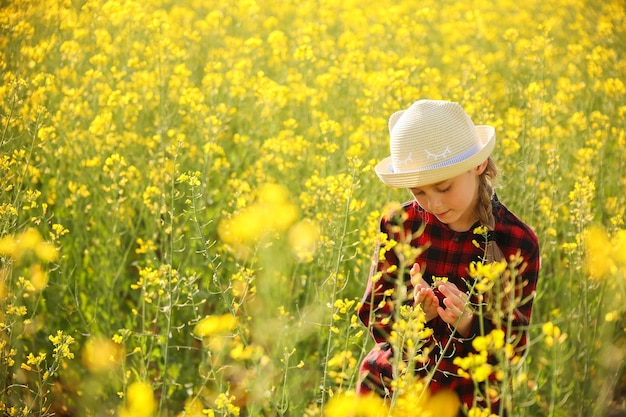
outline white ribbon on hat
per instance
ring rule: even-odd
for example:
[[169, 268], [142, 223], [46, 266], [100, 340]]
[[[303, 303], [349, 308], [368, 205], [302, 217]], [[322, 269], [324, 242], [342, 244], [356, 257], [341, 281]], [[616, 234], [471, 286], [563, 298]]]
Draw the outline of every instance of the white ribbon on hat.
[[473, 155], [479, 151], [483, 147], [478, 144], [474, 144], [473, 146], [461, 154], [455, 156], [447, 160], [427, 166], [415, 169], [401, 170], [403, 169], [394, 169], [393, 164], [389, 164], [389, 172], [395, 174], [414, 172], [420, 172], [447, 166], [452, 165], [465, 160]]

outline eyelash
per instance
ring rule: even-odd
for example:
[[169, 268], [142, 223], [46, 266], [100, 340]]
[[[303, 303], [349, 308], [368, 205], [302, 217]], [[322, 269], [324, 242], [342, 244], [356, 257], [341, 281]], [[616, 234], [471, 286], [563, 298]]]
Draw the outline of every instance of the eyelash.
[[[437, 192], [441, 193], [445, 193], [451, 190], [452, 185], [448, 185], [446, 188], [442, 189], [436, 189]], [[418, 196], [424, 195], [424, 192], [422, 191], [417, 191], [413, 193], [416, 195], [420, 195]]]

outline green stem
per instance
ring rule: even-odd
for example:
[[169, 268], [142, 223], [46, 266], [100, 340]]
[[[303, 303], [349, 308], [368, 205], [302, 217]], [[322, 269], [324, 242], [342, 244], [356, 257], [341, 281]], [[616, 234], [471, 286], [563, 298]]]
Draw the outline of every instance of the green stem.
[[[339, 240], [339, 244], [336, 264], [333, 273], [333, 277], [331, 299], [331, 308], [333, 308], [337, 298], [337, 279], [343, 259], [343, 249], [348, 226], [350, 207], [351, 197], [347, 197], [345, 207], [343, 227], [341, 235]], [[332, 312], [331, 314], [328, 329], [328, 336], [324, 364], [321, 386], [321, 398], [320, 410], [323, 415], [326, 400], [326, 392], [328, 368], [328, 363], [332, 348], [334, 320]]]

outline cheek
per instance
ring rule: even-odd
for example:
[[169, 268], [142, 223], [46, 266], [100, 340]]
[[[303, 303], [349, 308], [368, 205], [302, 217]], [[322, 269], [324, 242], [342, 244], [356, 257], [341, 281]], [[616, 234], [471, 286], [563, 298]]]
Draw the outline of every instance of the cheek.
[[421, 197], [414, 196], [419, 206], [427, 210], [427, 201], [425, 198]]
[[464, 191], [464, 192], [461, 198], [468, 203], [470, 203], [475, 200], [475, 196], [477, 195], [477, 186], [473, 185], [470, 184]]
[[456, 184], [452, 190], [444, 195], [443, 198], [445, 201], [451, 204], [457, 204], [463, 201], [467, 200], [468, 196], [472, 195], [472, 185], [468, 183], [459, 183], [461, 184]]

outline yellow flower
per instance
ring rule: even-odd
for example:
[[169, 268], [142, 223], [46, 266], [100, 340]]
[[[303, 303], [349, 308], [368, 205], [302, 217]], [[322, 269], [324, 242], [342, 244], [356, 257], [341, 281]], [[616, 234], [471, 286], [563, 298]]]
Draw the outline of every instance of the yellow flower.
[[327, 364], [329, 368], [343, 368], [347, 367], [349, 369], [355, 369], [357, 362], [356, 358], [353, 358], [353, 355], [351, 351], [341, 351], [333, 356], [328, 362]]
[[40, 291], [44, 289], [47, 285], [48, 281], [48, 276], [45, 270], [39, 264], [35, 264], [30, 267], [30, 271], [31, 275], [30, 281], [32, 285], [32, 289], [36, 291]]
[[490, 340], [487, 337], [483, 336], [477, 336], [472, 342], [472, 346], [473, 346], [475, 350], [480, 351], [487, 350], [490, 344]]
[[458, 396], [454, 391], [448, 390], [441, 390], [431, 395], [424, 387], [422, 382], [413, 378], [409, 378], [404, 388], [404, 392], [399, 396], [397, 401], [391, 409], [389, 415], [395, 417], [410, 417], [417, 416], [455, 417], [459, 414], [460, 400]]
[[544, 343], [549, 347], [553, 346], [554, 342], [561, 343], [564, 341], [567, 336], [566, 334], [561, 335], [561, 329], [557, 326], [551, 322], [547, 322], [542, 325], [542, 332], [544, 335]]
[[18, 250], [20, 251], [33, 250], [42, 242], [42, 238], [40, 234], [37, 230], [33, 228], [29, 228], [18, 237]]
[[34, 249], [36, 255], [41, 261], [48, 262], [54, 262], [58, 257], [58, 251], [56, 247], [52, 244], [48, 242], [40, 242]]
[[332, 398], [326, 406], [324, 416], [327, 417], [379, 417], [388, 415], [388, 411], [382, 399], [375, 395], [358, 396], [351, 393], [343, 393]]
[[460, 405], [460, 400], [458, 396], [455, 392], [448, 390], [441, 390], [432, 395], [428, 398], [424, 407], [423, 408], [427, 416], [429, 411], [431, 416], [442, 417], [457, 417]]
[[15, 258], [14, 254], [17, 246], [17, 244], [13, 236], [5, 236], [0, 239], [0, 256], [7, 256]]
[[208, 316], [198, 322], [195, 326], [193, 332], [196, 337], [206, 337], [226, 333], [233, 330], [237, 325], [237, 318], [228, 313], [220, 316]]
[[262, 348], [259, 346], [251, 345], [245, 346], [241, 343], [237, 343], [234, 348], [230, 352], [230, 357], [235, 360], [247, 360], [254, 356], [259, 357], [262, 355]]
[[468, 413], [468, 417], [498, 417], [490, 413], [492, 412], [488, 409], [482, 409], [475, 407], [474, 407], [470, 409]]
[[551, 336], [553, 335], [555, 326], [554, 325], [552, 322], [547, 322], [542, 325], [542, 332], [544, 335]]
[[503, 330], [499, 329], [493, 329], [488, 335], [484, 336], [479, 336], [475, 338], [472, 342], [474, 349], [478, 351], [497, 350], [501, 349], [504, 345], [504, 340], [505, 334]]
[[240, 416], [240, 407], [233, 404], [236, 399], [236, 397], [232, 395], [228, 395], [225, 393], [220, 393], [214, 402], [216, 407], [220, 410], [226, 411], [229, 415]]
[[151, 386], [143, 382], [135, 382], [130, 384], [126, 393], [126, 405], [119, 413], [120, 417], [148, 417], [152, 415], [156, 409], [157, 405]]
[[26, 252], [31, 251], [41, 260], [45, 262], [54, 262], [58, 257], [58, 253], [56, 247], [50, 243], [43, 241], [41, 234], [35, 228], [29, 228], [25, 231], [17, 236], [5, 236], [0, 239], [0, 256], [8, 256], [16, 260], [21, 258]]
[[477, 382], [484, 382], [488, 378], [492, 371], [492, 366], [489, 364], [483, 364], [475, 368], [472, 372], [472, 379]]
[[622, 230], [617, 231], [613, 239], [612, 246], [613, 251], [612, 255], [614, 260], [623, 267], [626, 267], [626, 230], [622, 229]]
[[487, 227], [482, 225], [475, 228], [474, 227], [473, 234], [475, 234], [485, 236], [486, 236], [487, 232]]
[[594, 278], [601, 278], [610, 273], [615, 269], [615, 265], [611, 257], [611, 244], [608, 235], [603, 228], [597, 226], [593, 226], [586, 230], [585, 237], [586, 266], [588, 274]]
[[55, 357], [72, 359], [75, 355], [70, 351], [69, 346], [75, 342], [75, 340], [72, 336], [64, 335], [62, 330], [58, 330], [56, 336], [52, 335], [48, 337], [54, 346], [54, 355]]
[[498, 350], [502, 348], [504, 346], [505, 332], [501, 329], [494, 329], [490, 334], [494, 348], [494, 349]]
[[472, 262], [469, 266], [469, 273], [472, 278], [477, 279], [484, 278], [490, 281], [499, 278], [504, 271], [507, 267], [507, 261], [501, 261], [499, 262], [486, 263], [480, 262]]
[[259, 199], [258, 199], [260, 203], [264, 203], [272, 205], [279, 205], [289, 201], [289, 194], [287, 188], [283, 186], [277, 184], [267, 183], [260, 186], [258, 191]]
[[120, 364], [124, 356], [123, 347], [113, 341], [98, 337], [95, 338], [90, 338], [85, 344], [82, 351], [82, 361], [85, 367], [92, 372], [101, 372], [112, 368]]
[[201, 401], [197, 395], [193, 397], [189, 398], [185, 401], [184, 410], [177, 415], [177, 417], [205, 417], [207, 414], [205, 410]]
[[289, 201], [286, 187], [274, 184], [267, 184], [260, 187], [258, 194], [258, 201], [236, 213], [232, 217], [222, 220], [218, 227], [218, 235], [223, 242], [231, 246], [246, 245], [252, 245], [264, 238], [276, 232], [284, 232], [296, 221], [299, 211], [297, 206]]
[[141, 238], [137, 238], [136, 242], [138, 246], [138, 248], [134, 250], [136, 254], [145, 254], [151, 251], [153, 251], [157, 250], [157, 247], [153, 240], [149, 239], [145, 241]]
[[299, 261], [308, 262], [312, 260], [319, 244], [320, 228], [316, 224], [309, 220], [303, 220], [291, 227], [288, 234], [289, 245], [294, 255]]

